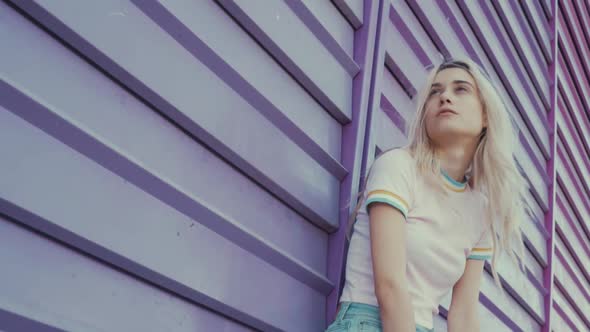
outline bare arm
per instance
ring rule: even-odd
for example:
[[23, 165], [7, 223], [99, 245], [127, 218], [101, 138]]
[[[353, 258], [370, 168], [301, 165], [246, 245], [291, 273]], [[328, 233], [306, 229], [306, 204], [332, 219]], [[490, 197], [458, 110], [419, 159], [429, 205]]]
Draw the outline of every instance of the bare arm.
[[452, 299], [448, 316], [448, 332], [471, 331], [480, 331], [480, 326], [478, 314], [479, 293], [484, 262], [483, 260], [479, 260], [467, 259], [466, 266], [462, 276], [453, 287]]
[[413, 310], [407, 287], [406, 274], [406, 220], [400, 211], [386, 204], [380, 203], [372, 203], [369, 211], [372, 260], [375, 283], [375, 292], [379, 305], [382, 324], [384, 332], [415, 332], [415, 324]]

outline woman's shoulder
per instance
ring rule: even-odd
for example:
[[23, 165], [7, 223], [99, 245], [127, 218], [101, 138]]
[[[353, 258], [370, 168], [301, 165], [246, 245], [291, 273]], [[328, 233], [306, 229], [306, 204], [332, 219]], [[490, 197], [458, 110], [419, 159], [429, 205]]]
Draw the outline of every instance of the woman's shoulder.
[[380, 160], [385, 163], [391, 163], [395, 164], [399, 166], [404, 165], [411, 165], [414, 161], [413, 157], [411, 153], [407, 147], [395, 147], [384, 151], [377, 156], [375, 161]]

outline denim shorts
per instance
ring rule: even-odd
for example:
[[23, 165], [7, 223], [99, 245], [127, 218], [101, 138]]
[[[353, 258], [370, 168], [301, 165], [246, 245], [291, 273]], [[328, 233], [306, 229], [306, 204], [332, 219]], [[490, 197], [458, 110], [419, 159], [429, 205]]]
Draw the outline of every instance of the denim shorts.
[[[382, 332], [382, 324], [381, 322], [379, 308], [375, 306], [367, 304], [354, 302], [340, 302], [340, 308], [334, 321], [328, 327], [324, 332]], [[434, 332], [434, 329], [429, 329], [418, 324], [416, 327], [416, 332]]]

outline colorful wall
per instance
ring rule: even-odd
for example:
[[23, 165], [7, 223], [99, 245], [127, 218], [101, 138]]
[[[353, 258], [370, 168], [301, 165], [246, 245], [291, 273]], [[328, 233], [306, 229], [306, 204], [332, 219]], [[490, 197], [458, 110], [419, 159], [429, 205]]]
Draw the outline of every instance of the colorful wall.
[[[529, 184], [530, 219], [523, 223], [526, 269], [521, 271], [506, 257], [497, 265], [507, 297], [496, 289], [487, 263], [479, 299], [482, 331], [590, 331], [590, 49], [590, 3], [584, 0], [487, 1], [447, 0], [300, 0], [272, 1], [106, 0], [100, 1], [0, 0], [0, 239], [0, 331], [321, 331], [333, 316], [343, 279], [346, 222], [369, 164], [380, 151], [405, 143], [408, 125], [414, 113], [416, 92], [421, 88], [428, 69], [446, 57], [466, 54], [483, 66], [505, 100], [519, 130], [518, 165]], [[445, 318], [451, 294], [444, 299], [434, 329], [446, 332]]]

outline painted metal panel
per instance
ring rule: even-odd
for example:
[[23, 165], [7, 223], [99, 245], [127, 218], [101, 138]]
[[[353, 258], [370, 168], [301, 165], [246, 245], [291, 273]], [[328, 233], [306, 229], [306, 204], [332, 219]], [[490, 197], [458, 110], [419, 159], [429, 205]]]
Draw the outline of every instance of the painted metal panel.
[[590, 129], [589, 109], [590, 105], [590, 60], [587, 25], [588, 20], [587, 3], [565, 0], [556, 2], [556, 8], [553, 13], [556, 23], [557, 37], [555, 41], [557, 48], [556, 52], [557, 98], [556, 108], [557, 114], [556, 147], [557, 163], [556, 168], [557, 174], [557, 209], [555, 210], [556, 230], [554, 238], [555, 248], [553, 291], [553, 312], [552, 317], [556, 318], [552, 327], [554, 331], [561, 329], [565, 331], [590, 331], [590, 225], [588, 216], [590, 215], [590, 174], [588, 169], [590, 165], [590, 143], [588, 136]]
[[570, 34], [566, 23], [564, 22], [570, 19], [562, 15], [560, 10], [559, 30], [563, 31], [560, 36], [560, 52], [563, 52], [563, 60], [565, 63], [562, 69], [566, 69], [576, 84], [572, 88], [572, 94], [577, 92], [581, 94], [577, 96], [586, 110], [590, 105], [590, 98], [584, 93], [580, 92], [589, 90], [590, 85], [588, 82], [588, 75], [585, 71], [585, 62], [578, 56], [586, 52], [585, 47], [580, 50], [574, 43], [575, 35]]
[[582, 132], [579, 129], [573, 122], [567, 108], [563, 104], [561, 98], [558, 102], [559, 109], [557, 122], [558, 124], [558, 134], [561, 142], [564, 142], [564, 150], [570, 155], [574, 161], [573, 165], [577, 173], [581, 180], [581, 184], [585, 188], [586, 192], [590, 192], [590, 156], [586, 154], [580, 137]]
[[567, 262], [563, 257], [561, 250], [561, 239], [558, 235], [556, 238], [556, 252], [557, 262], [555, 270], [555, 280], [557, 297], [554, 301], [560, 305], [570, 320], [577, 326], [577, 330], [584, 331], [588, 324], [588, 320], [585, 315], [588, 304], [588, 300], [587, 293], [576, 284], [577, 279], [576, 279]]
[[492, 3], [499, 17], [509, 36], [520, 59], [527, 59], [521, 62], [525, 68], [536, 90], [547, 111], [550, 107], [549, 96], [550, 98], [549, 86], [550, 80], [547, 80], [547, 68], [539, 53], [535, 52], [537, 44], [533, 39], [532, 35], [528, 34], [526, 23], [523, 22], [525, 18], [521, 15], [519, 15], [517, 3], [513, 1], [509, 2], [498, 1]]
[[[24, 227], [4, 217], [0, 217], [0, 240], [5, 248], [11, 250], [0, 250], [0, 263], [3, 267], [3, 281], [11, 280], [11, 287], [3, 287], [0, 302], [2, 312], [0, 320], [0, 329], [7, 331], [162, 331], [168, 330], [181, 331], [213, 330], [222, 331], [252, 331], [252, 329], [225, 318], [203, 307], [195, 305], [178, 294], [171, 293], [126, 273], [112, 268], [109, 263], [77, 251], [66, 245]], [[22, 317], [22, 321], [14, 323], [16, 315]]]
[[518, 1], [522, 8], [530, 24], [534, 34], [544, 53], [549, 62], [552, 58], [551, 54], [551, 48], [550, 33], [551, 29], [541, 7], [537, 5], [538, 1]]
[[586, 279], [590, 280], [590, 241], [584, 234], [580, 226], [580, 220], [575, 217], [568, 201], [565, 197], [561, 188], [558, 188], [557, 205], [560, 208], [556, 210], [557, 228], [557, 232], [561, 233], [562, 237], [568, 240], [563, 243], [568, 249], [571, 254], [572, 259], [576, 261], [581, 272]]
[[[557, 287], [555, 289], [554, 303], [561, 308], [562, 313], [563, 312], [564, 316], [568, 317], [569, 325], [572, 329], [572, 331], [583, 331], [587, 330], [584, 324], [576, 313], [574, 308], [572, 308], [571, 302], [567, 300], [567, 295], [563, 292], [561, 288]], [[556, 283], [558, 280], [556, 277]]]
[[[10, 216], [18, 227], [26, 226], [67, 245], [68, 250], [99, 258], [105, 273], [119, 270], [136, 278], [140, 292], [144, 284], [152, 284], [183, 300], [199, 322], [186, 328], [217, 330], [226, 324], [228, 330], [318, 330], [324, 327], [337, 298], [341, 275], [347, 205], [357, 194], [370, 84], [377, 8], [372, 1], [316, 2], [293, 2], [279, 5], [279, 24], [268, 19], [268, 7], [242, 2], [115, 1], [69, 4], [51, 1], [0, 2], [3, 15], [1, 34], [5, 49], [0, 66], [2, 153], [10, 160], [2, 165], [14, 171], [1, 173], [0, 213]], [[0, 312], [14, 323], [44, 326], [34, 308], [14, 313], [2, 305]], [[69, 303], [60, 308], [62, 320], [52, 319], [46, 329], [58, 329], [78, 321], [66, 311]], [[89, 311], [80, 316], [80, 323], [93, 324], [99, 317]], [[301, 35], [307, 53], [300, 52], [291, 34]], [[105, 329], [126, 326], [124, 319], [114, 318]], [[233, 15], [227, 8], [239, 4], [246, 15]], [[47, 200], [41, 199], [59, 187], [61, 192]], [[28, 178], [27, 186], [15, 185]]]
[[[313, 33], [321, 40], [323, 45], [327, 47], [330, 45], [330, 52], [338, 52], [332, 48], [332, 42], [327, 39], [333, 39], [341, 49], [347, 55], [352, 62], [354, 41], [354, 29], [347, 21], [345, 17], [338, 12], [338, 8], [327, 1], [323, 1], [301, 0], [301, 2], [297, 1], [287, 1], [286, 4], [292, 7], [303, 4], [305, 8], [301, 7], [301, 11], [295, 11], [302, 21], [315, 19], [315, 24], [306, 23]], [[302, 14], [303, 11], [312, 14], [313, 18], [306, 14]], [[322, 39], [318, 35], [321, 33], [326, 39]], [[362, 12], [362, 2], [358, 1], [356, 2], [361, 5]], [[339, 57], [333, 53], [335, 58]]]
[[[16, 85], [27, 88], [29, 94], [51, 106], [58, 116], [90, 133], [95, 133], [95, 139], [107, 143], [122, 155], [140, 164], [142, 168], [156, 175], [166, 175], [166, 181], [180, 192], [186, 193], [206, 205], [223, 212], [225, 217], [238, 223], [240, 228], [244, 228], [286, 250], [291, 255], [322, 273], [326, 271], [326, 262], [321, 257], [326, 255], [325, 245], [326, 235], [299, 215], [275, 199], [267, 192], [241, 174], [214, 154], [181, 132], [171, 123], [113, 82], [63, 47], [48, 40], [40, 33], [35, 33], [20, 26], [14, 38], [5, 38], [8, 51], [3, 54], [8, 61], [0, 64], [0, 69]], [[42, 70], [35, 66], [36, 53], [44, 53], [44, 65]], [[18, 51], [28, 44], [32, 52], [25, 54]], [[59, 76], [59, 83], [52, 89], [48, 88], [49, 82], [53, 82]], [[271, 223], [260, 223], [260, 220], [278, 219]], [[305, 243], [305, 238], [314, 240], [309, 244]], [[68, 71], [63, 71], [63, 64], [67, 64]], [[240, 204], [226, 204], [230, 200]], [[284, 218], [272, 218], [279, 214]]]
[[[583, 277], [580, 273], [576, 263], [569, 258], [569, 254], [564, 246], [559, 243], [556, 247], [556, 255], [558, 264], [555, 267], [556, 283], [559, 283], [561, 288], [577, 314], [578, 317], [588, 325], [590, 323], [584, 313], [590, 312], [590, 292], [588, 287], [584, 282]], [[559, 235], [560, 242], [562, 240], [561, 235]]]
[[332, 0], [332, 1], [353, 28], [358, 29], [363, 25], [364, 15], [364, 6], [367, 2], [363, 0]]
[[[313, 329], [316, 324], [323, 324], [325, 297], [330, 289], [329, 283], [313, 285], [296, 277], [296, 271], [272, 257], [263, 254], [264, 249], [244, 248], [248, 243], [237, 235], [233, 238], [212, 230], [207, 221], [221, 223], [213, 214], [189, 209], [179, 211], [178, 207], [166, 205], [132, 180], [116, 176], [93, 160], [75, 151], [18, 117], [2, 109], [0, 113], [2, 126], [2, 154], [10, 156], [2, 168], [12, 170], [2, 174], [3, 211], [30, 226], [43, 222], [51, 235], [91, 255], [97, 255], [123, 270], [149, 280], [182, 296], [238, 319], [253, 328], [274, 330], [297, 326], [304, 330]], [[282, 292], [265, 292], [268, 286], [292, 294], [289, 301], [284, 301]], [[41, 219], [18, 218], [21, 209], [25, 210]], [[309, 309], [307, 315], [294, 309], [304, 307]], [[294, 315], [276, 315], [273, 310]], [[18, 148], [8, 142], [20, 142]], [[64, 131], [65, 124], [56, 123]], [[60, 195], [52, 195], [58, 187]], [[182, 198], [171, 196], [182, 203]], [[33, 184], [28, 186], [18, 185], [24, 183]], [[85, 139], [79, 135], [80, 142]]]
[[[330, 171], [319, 164], [306, 150], [318, 148], [293, 122], [289, 121], [265, 100], [254, 96], [252, 100], [246, 100], [237, 91], [247, 95], [251, 92], [257, 94], [251, 87], [240, 90], [246, 83], [243, 77], [234, 75], [224, 78], [222, 68], [215, 67], [219, 72], [212, 72], [201, 62], [196, 60], [147, 17], [129, 3], [123, 11], [135, 12], [134, 17], [142, 21], [134, 24], [130, 19], [120, 20], [120, 26], [112, 23], [121, 39], [100, 38], [93, 28], [91, 14], [84, 20], [79, 19], [79, 12], [69, 7], [69, 12], [55, 7], [64, 20], [71, 19], [74, 26], [89, 34], [83, 36], [87, 40], [92, 40], [100, 47], [103, 42], [105, 52], [112, 52], [112, 57], [117, 58], [121, 66], [136, 70], [129, 79], [140, 79], [141, 89], [149, 89], [144, 97], [152, 97], [150, 102], [184, 128], [207, 143], [286, 201], [314, 222], [328, 229], [336, 226], [339, 185], [338, 179], [329, 173], [341, 178], [345, 173], [339, 162], [328, 156], [325, 160], [337, 168]], [[138, 52], [149, 54], [141, 57], [142, 61], [138, 61], [133, 53], [116, 46], [132, 39], [134, 35], [149, 28], [153, 39], [134, 42]], [[222, 61], [218, 56], [199, 48], [191, 50], [198, 55], [206, 54]], [[162, 6], [154, 5], [152, 15], [167, 15]], [[207, 109], [215, 109], [215, 112], [202, 112], [192, 105], [203, 105]], [[258, 149], [253, 153], [248, 153], [252, 146], [265, 146], [265, 149]], [[161, 69], [163, 63], [176, 64], [166, 70]], [[304, 183], [312, 183], [316, 190], [309, 190]], [[232, 123], [240, 123], [229, 131], [225, 129]], [[172, 85], [165, 82], [187, 82], [179, 85]], [[171, 16], [165, 16], [176, 23], [180, 22]], [[294, 168], [307, 170], [305, 174]], [[158, 43], [159, 47], [153, 50], [154, 43]], [[295, 158], [300, 164], [291, 163]], [[101, 1], [98, 6], [108, 4]], [[177, 50], [177, 60], [173, 50]], [[236, 84], [228, 86], [228, 81]], [[316, 151], [323, 155], [322, 149]], [[287, 185], [289, 181], [294, 187]]]
[[[362, 19], [363, 25], [355, 31], [355, 40], [354, 59], [361, 69], [360, 73], [353, 79], [352, 104], [353, 119], [351, 123], [343, 127], [343, 141], [342, 162], [350, 171], [341, 183], [340, 201], [344, 207], [340, 209], [339, 220], [340, 228], [334, 233], [330, 234], [328, 246], [328, 277], [335, 286], [328, 296], [326, 310], [326, 321], [330, 323], [335, 314], [341, 290], [344, 284], [344, 278], [343, 274], [347, 247], [346, 236], [348, 220], [356, 205], [362, 174], [362, 158], [365, 141], [368, 108], [371, 104], [371, 92], [374, 86], [373, 70], [374, 66], [374, 51], [376, 47], [376, 40], [375, 36], [379, 34], [378, 27], [380, 8], [380, 3], [369, 0], [364, 0], [361, 11], [356, 8], [355, 13], [362, 13]], [[342, 2], [335, 2], [342, 9]], [[350, 5], [350, 0], [343, 5]]]
[[582, 44], [585, 41], [587, 44], [590, 39], [590, 7], [587, 1], [580, 0], [576, 0], [573, 2], [574, 10], [578, 15], [579, 23], [584, 36], [584, 40], [581, 40]]
[[[343, 123], [350, 121], [351, 116], [350, 91], [352, 87], [352, 78], [356, 73], [347, 72], [345, 68], [335, 60], [333, 56], [313, 34], [310, 30], [304, 27], [303, 23], [286, 3], [277, 1], [266, 2], [262, 5], [255, 5], [250, 1], [218, 0], [221, 5], [242, 25], [259, 40], [263, 43], [264, 47], [268, 49], [291, 74], [314, 95], [333, 116]], [[291, 38], [297, 34], [298, 38]]]

